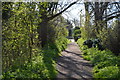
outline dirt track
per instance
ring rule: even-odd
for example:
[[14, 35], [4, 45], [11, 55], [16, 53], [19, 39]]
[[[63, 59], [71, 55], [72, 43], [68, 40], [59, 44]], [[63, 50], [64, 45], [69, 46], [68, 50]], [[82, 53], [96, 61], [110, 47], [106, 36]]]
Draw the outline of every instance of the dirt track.
[[73, 42], [69, 44], [68, 45], [68, 46], [66, 50], [61, 53], [62, 54], [57, 61], [57, 68], [58, 72], [57, 79], [68, 80], [72, 80], [70, 79], [74, 80], [72, 79], [79, 80], [92, 80], [92, 68], [90, 63], [89, 62], [89, 61], [84, 60], [81, 55], [81, 52], [78, 45], [74, 42]]

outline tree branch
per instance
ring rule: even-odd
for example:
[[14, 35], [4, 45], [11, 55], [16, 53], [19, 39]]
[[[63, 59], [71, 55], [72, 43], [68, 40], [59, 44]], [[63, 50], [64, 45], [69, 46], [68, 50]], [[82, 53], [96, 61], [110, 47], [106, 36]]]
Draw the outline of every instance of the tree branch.
[[48, 20], [52, 20], [53, 19], [61, 14], [73, 5], [77, 3], [79, 0], [78, 0], [74, 2], [69, 5], [67, 5], [69, 6], [65, 8], [65, 9], [58, 13], [52, 16], [48, 17]]
[[114, 18], [120, 17], [120, 14], [117, 14], [117, 15], [106, 18], [105, 21], [108, 21]]
[[106, 18], [114, 14], [120, 13], [119, 11], [115, 12], [114, 12], [102, 18]]
[[92, 6], [93, 10], [89, 13], [91, 14], [99, 9], [103, 9], [102, 13], [103, 12], [104, 12], [108, 6], [109, 2], [105, 2], [102, 6], [97, 9], [96, 9], [93, 7]]

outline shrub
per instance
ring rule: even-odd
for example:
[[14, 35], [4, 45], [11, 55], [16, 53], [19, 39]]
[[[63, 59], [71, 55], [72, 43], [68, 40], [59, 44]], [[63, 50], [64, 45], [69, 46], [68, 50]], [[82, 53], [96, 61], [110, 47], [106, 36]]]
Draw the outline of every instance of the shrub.
[[84, 40], [85, 39], [81, 38], [80, 39], [79, 38], [77, 42], [80, 47], [81, 50], [86, 50], [87, 48], [86, 44], [84, 47], [83, 44]]
[[58, 51], [59, 52], [60, 52], [66, 48], [68, 43], [69, 43], [69, 40], [68, 39], [64, 37], [60, 37], [59, 39], [55, 41], [55, 45]]
[[98, 62], [101, 62], [113, 59], [115, 56], [113, 56], [111, 51], [107, 51], [103, 50], [105, 51], [95, 51], [97, 52], [93, 53], [92, 58], [91, 60], [92, 64], [96, 65], [100, 63]]
[[93, 44], [93, 41], [91, 40], [88, 40], [84, 41], [83, 45], [87, 45], [89, 49], [90, 48], [91, 48]]
[[92, 60], [93, 55], [96, 51], [97, 48], [88, 48], [90, 49], [83, 50], [83, 58], [87, 60]]
[[101, 49], [101, 51], [105, 49], [100, 43], [100, 40], [98, 39], [90, 40], [89, 38], [87, 41], [86, 39], [83, 43], [84, 46], [85, 44], [88, 48], [97, 47], [100, 51]]
[[120, 79], [119, 76], [119, 68], [116, 66], [107, 66], [109, 67], [105, 67], [99, 70], [99, 72], [94, 74], [94, 78], [113, 78]]
[[117, 57], [115, 58], [115, 57], [110, 60], [108, 60], [101, 62], [98, 64], [94, 66], [93, 71], [95, 73], [99, 71], [99, 69], [101, 69], [105, 67], [111, 66], [115, 66], [118, 65], [119, 67], [119, 61]]

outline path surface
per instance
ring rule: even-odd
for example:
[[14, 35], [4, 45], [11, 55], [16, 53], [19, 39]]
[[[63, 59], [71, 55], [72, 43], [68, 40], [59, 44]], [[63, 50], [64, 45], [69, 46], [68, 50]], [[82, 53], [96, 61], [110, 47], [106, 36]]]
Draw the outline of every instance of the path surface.
[[92, 77], [92, 71], [91, 73], [92, 69], [91, 64], [90, 65], [89, 61], [84, 60], [81, 55], [81, 52], [78, 45], [74, 42], [73, 42], [69, 44], [68, 45], [68, 46], [66, 50], [61, 53], [62, 55], [57, 61], [57, 67], [58, 73], [57, 78], [58, 80], [62, 78], [64, 80], [75, 80], [73, 79], [78, 80], [93, 80], [91, 79]]

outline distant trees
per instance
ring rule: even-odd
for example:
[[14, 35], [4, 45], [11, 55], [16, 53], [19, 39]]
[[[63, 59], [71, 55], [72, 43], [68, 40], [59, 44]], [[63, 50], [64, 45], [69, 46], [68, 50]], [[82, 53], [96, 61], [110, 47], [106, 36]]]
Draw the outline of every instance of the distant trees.
[[68, 30], [68, 34], [67, 38], [69, 39], [73, 39], [73, 27], [72, 23], [68, 20], [67, 21], [67, 27], [66, 27]]
[[76, 42], [81, 36], [81, 34], [80, 27], [76, 26], [74, 29], [74, 38]]

